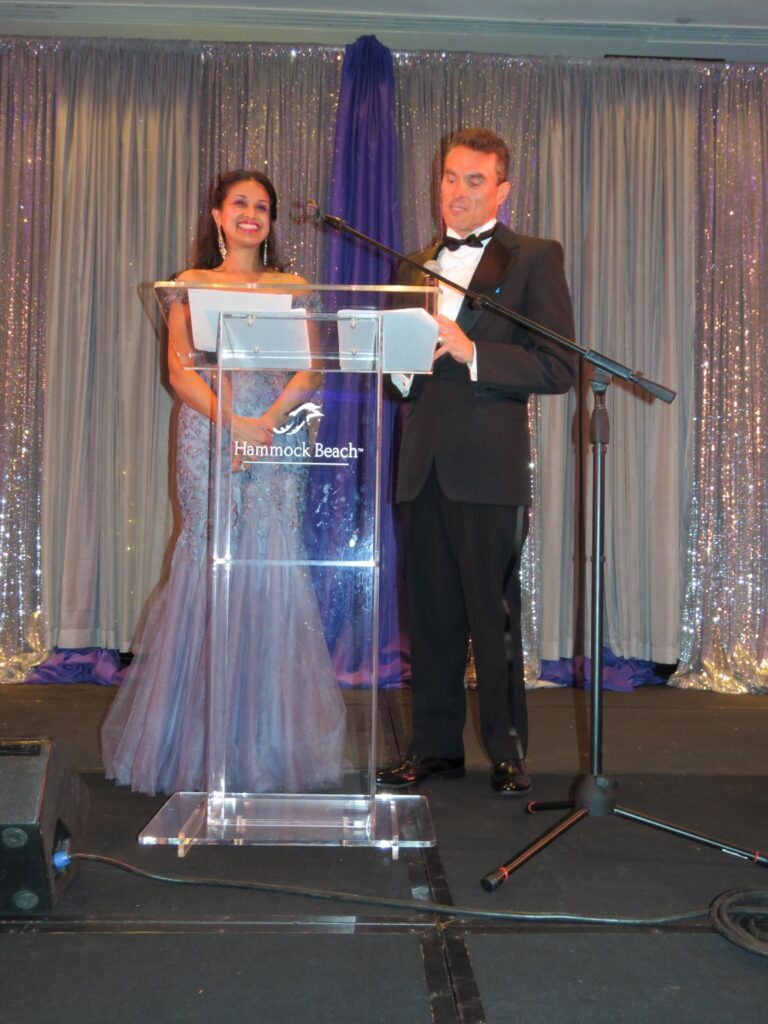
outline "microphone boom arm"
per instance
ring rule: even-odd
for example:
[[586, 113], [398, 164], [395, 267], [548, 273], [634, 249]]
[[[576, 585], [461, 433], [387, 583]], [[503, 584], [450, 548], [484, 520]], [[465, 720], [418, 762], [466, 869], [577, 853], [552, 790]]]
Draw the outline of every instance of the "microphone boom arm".
[[456, 283], [408, 256], [367, 235], [346, 223], [342, 218], [322, 212], [316, 202], [310, 201], [307, 205], [315, 210], [317, 222], [326, 224], [334, 230], [351, 236], [386, 254], [463, 293], [472, 304], [507, 319], [529, 331], [533, 332], [578, 355], [587, 362], [610, 375], [626, 381], [668, 404], [676, 398], [676, 392], [647, 378], [638, 370], [633, 370], [593, 349], [586, 349], [574, 341], [496, 302], [488, 296], [475, 292]]

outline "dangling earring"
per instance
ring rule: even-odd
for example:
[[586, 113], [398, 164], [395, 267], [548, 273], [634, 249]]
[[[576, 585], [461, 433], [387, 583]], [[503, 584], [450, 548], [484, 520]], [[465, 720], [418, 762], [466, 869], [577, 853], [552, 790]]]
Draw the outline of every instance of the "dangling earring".
[[268, 245], [266, 237], [263, 244], [262, 263], [263, 268], [267, 269], [268, 251]]
[[225, 241], [221, 225], [217, 225], [218, 244], [218, 248], [223, 262], [227, 257], [228, 251], [226, 247]]

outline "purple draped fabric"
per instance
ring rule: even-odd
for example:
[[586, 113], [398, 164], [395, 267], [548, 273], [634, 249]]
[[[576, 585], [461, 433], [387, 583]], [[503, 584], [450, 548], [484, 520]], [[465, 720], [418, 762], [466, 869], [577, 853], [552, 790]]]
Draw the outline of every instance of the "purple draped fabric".
[[[665, 679], [655, 673], [653, 663], [636, 659], [626, 659], [617, 656], [606, 647], [603, 653], [603, 688], [607, 690], [630, 691], [639, 686], [655, 684], [665, 685]], [[592, 670], [591, 659], [584, 656], [578, 656], [572, 659], [542, 660], [540, 674], [542, 680], [565, 686], [582, 686], [588, 689], [591, 687]]]
[[[395, 92], [391, 52], [372, 36], [362, 37], [346, 48], [338, 110], [329, 212], [341, 217], [353, 227], [395, 249], [399, 249], [401, 235], [396, 176]], [[351, 284], [388, 284], [394, 271], [390, 258], [377, 252], [373, 247], [335, 232], [330, 236], [328, 252], [328, 283]]]
[[119, 682], [121, 667], [120, 657], [115, 650], [96, 648], [64, 649], [54, 648], [50, 656], [27, 675], [25, 683], [51, 684], [93, 682], [102, 685], [111, 685]]
[[[360, 231], [399, 251], [401, 242], [400, 214], [397, 196], [397, 163], [394, 71], [390, 51], [372, 36], [367, 36], [346, 47], [339, 102], [329, 211]], [[393, 440], [396, 407], [393, 401], [385, 397], [382, 428], [382, 499], [380, 511], [381, 556], [379, 685], [398, 684], [407, 672], [398, 593], [402, 576], [392, 500]], [[345, 641], [344, 620], [354, 612], [354, 594], [338, 593], [346, 584], [339, 578], [317, 580], [321, 607], [331, 610], [324, 623], [338, 678], [346, 685], [370, 684], [369, 656], [356, 645]], [[327, 257], [327, 284], [390, 284], [395, 270], [391, 259], [369, 245], [336, 232], [330, 233]], [[353, 398], [366, 383], [358, 375], [350, 374], [343, 377], [343, 386], [352, 400], [336, 403], [337, 414], [324, 417], [320, 439], [329, 446], [354, 435], [358, 404]], [[351, 473], [344, 478], [343, 503], [352, 505], [366, 482]], [[312, 489], [319, 492], [329, 482], [321, 472], [313, 476]], [[315, 557], [324, 557], [311, 536], [307, 536], [309, 549]]]

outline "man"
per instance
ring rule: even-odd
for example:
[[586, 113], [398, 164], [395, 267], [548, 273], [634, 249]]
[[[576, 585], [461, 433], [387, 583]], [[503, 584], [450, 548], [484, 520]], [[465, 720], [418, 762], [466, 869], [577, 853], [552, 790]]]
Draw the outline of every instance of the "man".
[[[490, 311], [473, 308], [459, 291], [441, 286], [438, 345], [432, 376], [415, 378], [400, 389], [407, 393], [396, 495], [406, 509], [406, 564], [412, 664], [412, 736], [409, 754], [401, 764], [377, 772], [378, 784], [397, 788], [419, 783], [429, 776], [458, 777], [464, 774], [463, 732], [466, 715], [464, 677], [469, 635], [473, 641], [483, 742], [492, 765], [491, 784], [498, 793], [518, 796], [531, 788], [524, 761], [527, 744], [527, 717], [521, 641], [519, 568], [531, 495], [527, 400], [530, 394], [565, 393], [574, 381], [577, 360], [566, 350]], [[442, 275], [571, 339], [575, 329], [560, 244], [517, 234], [496, 221], [498, 210], [509, 194], [507, 144], [493, 132], [474, 127], [452, 135], [443, 164], [439, 201], [447, 239], [414, 257], [421, 263], [437, 258]], [[410, 268], [401, 271], [400, 283], [423, 283], [423, 274]]]

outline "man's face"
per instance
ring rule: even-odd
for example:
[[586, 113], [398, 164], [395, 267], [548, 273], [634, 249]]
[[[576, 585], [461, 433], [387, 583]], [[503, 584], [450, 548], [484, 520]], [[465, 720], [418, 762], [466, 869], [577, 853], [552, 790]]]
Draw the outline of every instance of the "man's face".
[[510, 187], [509, 182], [498, 182], [496, 154], [478, 151], [459, 145], [449, 150], [445, 158], [441, 182], [441, 212], [446, 228], [452, 228], [461, 237], [465, 237], [496, 216], [499, 207], [507, 197]]

